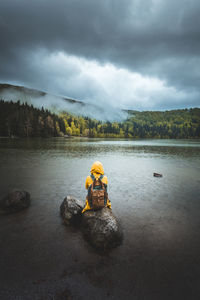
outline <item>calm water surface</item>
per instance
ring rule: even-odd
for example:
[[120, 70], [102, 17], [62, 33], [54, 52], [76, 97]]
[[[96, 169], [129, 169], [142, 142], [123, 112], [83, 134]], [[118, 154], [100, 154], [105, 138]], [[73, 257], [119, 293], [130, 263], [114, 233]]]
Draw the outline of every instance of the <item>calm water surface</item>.
[[[28, 210], [14, 215], [0, 217], [0, 236], [1, 240], [0, 259], [0, 298], [5, 299], [66, 299], [69, 294], [74, 299], [148, 299], [199, 299], [200, 290], [200, 140], [135, 140], [69, 139], [49, 139], [12, 140], [0, 139], [0, 191], [2, 195], [12, 188], [25, 189], [31, 193], [32, 205]], [[102, 162], [109, 182], [108, 189], [113, 211], [120, 221], [124, 231], [124, 244], [106, 255], [97, 254], [83, 239], [79, 230], [63, 227], [59, 214], [59, 206], [65, 196], [71, 194], [81, 199], [85, 198], [86, 192], [84, 187], [85, 179], [89, 173], [91, 165], [96, 159]], [[153, 172], [163, 173], [163, 178], [153, 178]]]

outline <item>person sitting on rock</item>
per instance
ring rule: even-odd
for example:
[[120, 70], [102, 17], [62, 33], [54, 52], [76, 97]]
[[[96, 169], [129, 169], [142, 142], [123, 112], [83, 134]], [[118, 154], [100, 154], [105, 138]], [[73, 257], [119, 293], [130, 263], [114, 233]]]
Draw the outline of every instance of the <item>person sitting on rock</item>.
[[104, 171], [102, 163], [98, 161], [94, 162], [91, 168], [91, 175], [86, 177], [85, 187], [88, 191], [88, 194], [87, 194], [85, 206], [82, 212], [83, 213], [87, 210], [96, 209], [100, 209], [104, 207], [112, 208], [111, 207], [111, 203], [109, 199], [108, 198], [107, 187], [108, 181], [107, 176], [104, 175]]

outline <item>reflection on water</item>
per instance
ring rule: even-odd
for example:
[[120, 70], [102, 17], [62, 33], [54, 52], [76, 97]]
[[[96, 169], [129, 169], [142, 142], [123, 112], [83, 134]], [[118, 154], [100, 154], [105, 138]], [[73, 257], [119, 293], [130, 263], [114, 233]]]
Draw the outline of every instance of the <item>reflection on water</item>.
[[[55, 138], [50, 139], [19, 139], [14, 140], [0, 139], [0, 190], [2, 194], [15, 187], [30, 191], [32, 198], [32, 206], [25, 212], [15, 215], [0, 217], [0, 236], [3, 243], [0, 255], [0, 276], [5, 287], [18, 282], [19, 289], [14, 292], [22, 295], [26, 284], [44, 276], [49, 283], [67, 269], [70, 275], [59, 280], [68, 284], [73, 293], [80, 299], [81, 291], [86, 295], [89, 291], [95, 300], [106, 296], [108, 288], [106, 280], [102, 279], [109, 272], [110, 280], [109, 287], [110, 299], [119, 299], [123, 296], [130, 298], [135, 293], [142, 299], [164, 299], [163, 294], [168, 299], [166, 292], [176, 282], [174, 295], [187, 294], [186, 273], [188, 274], [190, 284], [196, 292], [198, 288], [193, 277], [198, 275], [200, 265], [198, 260], [200, 247], [199, 239], [200, 229], [200, 140], [132, 140], [72, 139]], [[95, 160], [99, 160], [103, 163], [105, 171], [109, 181], [109, 196], [112, 202], [113, 211], [121, 221], [125, 235], [124, 244], [112, 252], [109, 257], [101, 257], [94, 253], [83, 240], [80, 232], [74, 231], [61, 225], [59, 214], [59, 206], [63, 198], [68, 194], [72, 194], [83, 200], [86, 194], [84, 187], [85, 179], [89, 172], [91, 165]], [[153, 172], [163, 173], [163, 178], [153, 178]], [[76, 280], [83, 282], [76, 290], [73, 285]], [[101, 290], [99, 298], [95, 296], [99, 286]], [[49, 284], [43, 283], [44, 290], [49, 289]], [[35, 287], [30, 286], [31, 293], [36, 293]], [[181, 283], [185, 283], [184, 288], [178, 289]], [[195, 257], [198, 261], [195, 265], [192, 261]], [[159, 284], [159, 290], [156, 295], [156, 289]], [[95, 266], [99, 272], [93, 271]], [[146, 292], [150, 298], [145, 298]]]

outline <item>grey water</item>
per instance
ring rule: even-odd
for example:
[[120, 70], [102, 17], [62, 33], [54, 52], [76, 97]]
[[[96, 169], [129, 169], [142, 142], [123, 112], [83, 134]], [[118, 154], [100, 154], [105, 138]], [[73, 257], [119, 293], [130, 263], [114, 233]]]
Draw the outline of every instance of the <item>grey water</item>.
[[[198, 299], [200, 294], [200, 150], [200, 140], [131, 140], [127, 139], [113, 140], [78, 138], [52, 138], [48, 139], [0, 139], [0, 196], [15, 188], [30, 191], [32, 202], [30, 208], [20, 213], [0, 217], [0, 299], [122, 299]], [[86, 177], [90, 172], [91, 164], [97, 160], [102, 161], [108, 180], [108, 191], [114, 213], [123, 227], [124, 237], [123, 245], [105, 254], [96, 253], [83, 239], [80, 230], [63, 226], [59, 213], [59, 207], [65, 196], [69, 194], [81, 199], [85, 199], [86, 191], [84, 186]], [[163, 174], [162, 178], [153, 177], [154, 172]]]

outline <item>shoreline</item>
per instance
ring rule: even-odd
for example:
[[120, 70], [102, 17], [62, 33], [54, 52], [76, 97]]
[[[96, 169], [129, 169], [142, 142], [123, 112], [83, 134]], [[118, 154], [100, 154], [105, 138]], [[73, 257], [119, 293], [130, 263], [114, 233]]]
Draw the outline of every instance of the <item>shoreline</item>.
[[73, 139], [81, 139], [79, 138], [88, 139], [102, 139], [102, 140], [106, 139], [125, 140], [125, 139], [128, 140], [200, 140], [200, 137], [181, 138], [164, 138], [158, 137], [160, 138], [152, 137], [143, 137], [145, 138], [137, 137], [132, 138], [130, 137], [98, 137], [80, 136], [61, 136], [53, 137], [55, 136], [45, 137], [23, 137], [15, 136], [11, 137], [7, 136], [0, 136], [0, 139], [8, 139], [12, 140], [17, 139], [24, 139], [22, 140], [31, 139], [47, 139], [54, 138]]

